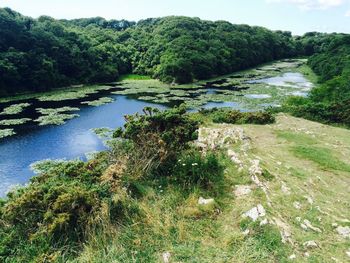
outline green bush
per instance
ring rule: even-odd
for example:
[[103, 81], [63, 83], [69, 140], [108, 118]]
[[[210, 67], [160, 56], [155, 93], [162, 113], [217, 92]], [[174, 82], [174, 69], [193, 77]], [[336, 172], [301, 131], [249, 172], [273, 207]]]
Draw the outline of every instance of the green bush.
[[272, 113], [267, 111], [251, 112], [243, 112], [236, 110], [230, 110], [225, 108], [217, 109], [219, 108], [215, 108], [208, 110], [202, 110], [199, 112], [211, 118], [214, 123], [220, 123], [243, 124], [267, 124], [272, 123], [276, 120]]
[[191, 149], [182, 153], [173, 169], [171, 176], [172, 180], [178, 185], [179, 185], [185, 189], [190, 189], [196, 186], [207, 190], [211, 189], [214, 185], [223, 179], [223, 173], [224, 167], [220, 163], [216, 154], [210, 152], [205, 155], [203, 155], [195, 149]]
[[165, 111], [161, 111], [148, 107], [144, 109], [144, 114], [142, 115], [138, 114], [126, 116], [126, 124], [124, 125], [124, 129], [117, 129], [114, 133], [114, 137], [128, 140], [132, 142], [136, 156], [139, 152], [140, 159], [144, 160], [142, 165], [153, 166], [147, 170], [151, 171], [155, 169], [167, 171], [176, 158], [177, 154], [188, 147], [188, 143], [197, 137], [196, 131], [199, 127], [197, 122], [191, 119], [186, 112], [186, 108], [182, 105], [180, 107], [176, 107]]

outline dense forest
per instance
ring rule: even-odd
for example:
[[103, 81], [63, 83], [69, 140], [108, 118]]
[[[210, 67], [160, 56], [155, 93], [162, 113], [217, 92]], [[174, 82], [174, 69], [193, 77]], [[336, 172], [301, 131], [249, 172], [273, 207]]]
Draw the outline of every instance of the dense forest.
[[323, 41], [317, 43], [316, 38], [317, 34], [310, 39], [314, 44], [312, 48], [318, 49], [318, 52], [313, 55], [309, 58], [308, 64], [319, 77], [320, 85], [312, 90], [308, 98], [301, 98], [295, 97], [289, 99], [286, 104], [286, 110], [297, 116], [328, 123], [341, 123], [350, 126], [350, 35], [337, 35], [319, 36]]
[[4, 96], [26, 91], [43, 91], [75, 84], [90, 83], [99, 83], [116, 81], [120, 75], [130, 73], [145, 75], [170, 83], [187, 83], [216, 76], [251, 67], [273, 60], [298, 56], [310, 56], [309, 65], [319, 77], [320, 86], [312, 91], [310, 98], [291, 98], [284, 108], [295, 115], [328, 122], [349, 123], [348, 112], [350, 63], [349, 52], [350, 36], [345, 34], [309, 32], [302, 36], [292, 36], [291, 32], [279, 31], [271, 31], [262, 27], [253, 27], [246, 25], [236, 25], [223, 21], [204, 21], [197, 18], [177, 17], [152, 18], [136, 22], [121, 20], [106, 20], [100, 17], [83, 19], [65, 20], [58, 20], [45, 16], [34, 19], [22, 15], [8, 8], [0, 9], [0, 95]]
[[143, 20], [136, 23], [123, 20], [119, 21], [115, 20], [107, 21], [102, 18], [98, 18], [67, 20], [57, 20], [44, 16], [37, 19], [26, 17], [8, 8], [0, 9], [0, 94], [6, 95], [28, 90], [33, 91], [40, 91], [74, 84], [106, 82], [116, 80], [120, 74], [131, 73], [144, 74], [167, 82], [186, 83], [191, 82], [196, 79], [204, 79], [253, 66], [268, 61], [295, 56], [301, 53], [302, 48], [289, 32], [278, 31], [274, 32], [261, 27], [252, 27], [245, 25], [234, 25], [224, 21], [211, 22], [201, 20], [197, 18], [179, 17], [169, 17]]

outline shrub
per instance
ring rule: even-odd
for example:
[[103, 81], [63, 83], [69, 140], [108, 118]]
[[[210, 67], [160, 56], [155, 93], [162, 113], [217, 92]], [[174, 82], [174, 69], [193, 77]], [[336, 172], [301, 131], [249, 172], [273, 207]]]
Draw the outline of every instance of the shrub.
[[200, 111], [200, 113], [205, 115], [211, 118], [214, 123], [219, 123], [242, 124], [265, 124], [274, 123], [275, 119], [272, 113], [267, 111], [253, 112], [241, 112], [237, 110], [230, 110], [226, 108], [216, 109], [218, 108], [212, 108], [214, 109]]
[[139, 166], [142, 170], [141, 174], [145, 175], [145, 171], [153, 171], [156, 169], [168, 171], [168, 166], [172, 166], [177, 154], [188, 147], [188, 143], [196, 138], [196, 131], [198, 128], [198, 122], [190, 119], [186, 112], [185, 106], [179, 106], [165, 111], [161, 111], [148, 107], [144, 109], [144, 115], [137, 114], [126, 116], [126, 123], [123, 129], [117, 129], [114, 133], [114, 137], [128, 140], [132, 142], [133, 157], [134, 163], [132, 166], [135, 172], [135, 167]]
[[203, 156], [202, 154], [195, 149], [191, 149], [182, 153], [173, 169], [171, 176], [173, 181], [185, 189], [190, 189], [196, 186], [200, 187], [204, 189], [208, 190], [214, 186], [215, 184], [223, 179], [223, 173], [224, 167], [219, 163], [218, 156], [215, 154], [210, 152]]

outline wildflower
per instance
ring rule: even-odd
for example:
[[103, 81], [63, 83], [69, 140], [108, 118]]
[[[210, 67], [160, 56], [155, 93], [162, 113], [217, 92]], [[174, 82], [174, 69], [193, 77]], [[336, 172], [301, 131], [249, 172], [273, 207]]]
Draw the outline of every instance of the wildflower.
[[186, 166], [185, 162], [184, 164], [183, 162], [182, 166]]
[[192, 163], [192, 166], [198, 166], [198, 163]]

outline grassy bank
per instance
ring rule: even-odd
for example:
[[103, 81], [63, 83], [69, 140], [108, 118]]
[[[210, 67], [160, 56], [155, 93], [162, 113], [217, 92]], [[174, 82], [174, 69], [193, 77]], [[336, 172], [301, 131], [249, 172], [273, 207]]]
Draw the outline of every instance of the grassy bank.
[[[221, 110], [187, 114], [184, 109], [174, 109], [161, 113], [146, 107], [144, 115], [129, 116], [125, 128], [116, 130], [107, 142], [110, 147], [109, 151], [97, 154], [86, 163], [79, 161], [48, 161], [37, 163], [34, 167], [39, 174], [29, 186], [13, 191], [7, 200], [2, 200], [0, 208], [0, 256], [4, 262], [165, 262], [170, 257], [171, 262], [283, 262], [329, 262], [333, 260], [343, 261], [347, 259], [348, 241], [342, 233], [350, 224], [346, 198], [349, 175], [350, 134], [348, 130], [328, 126], [280, 114], [273, 118], [268, 118], [263, 114], [243, 113]], [[251, 123], [268, 123], [268, 125], [246, 124]]]

